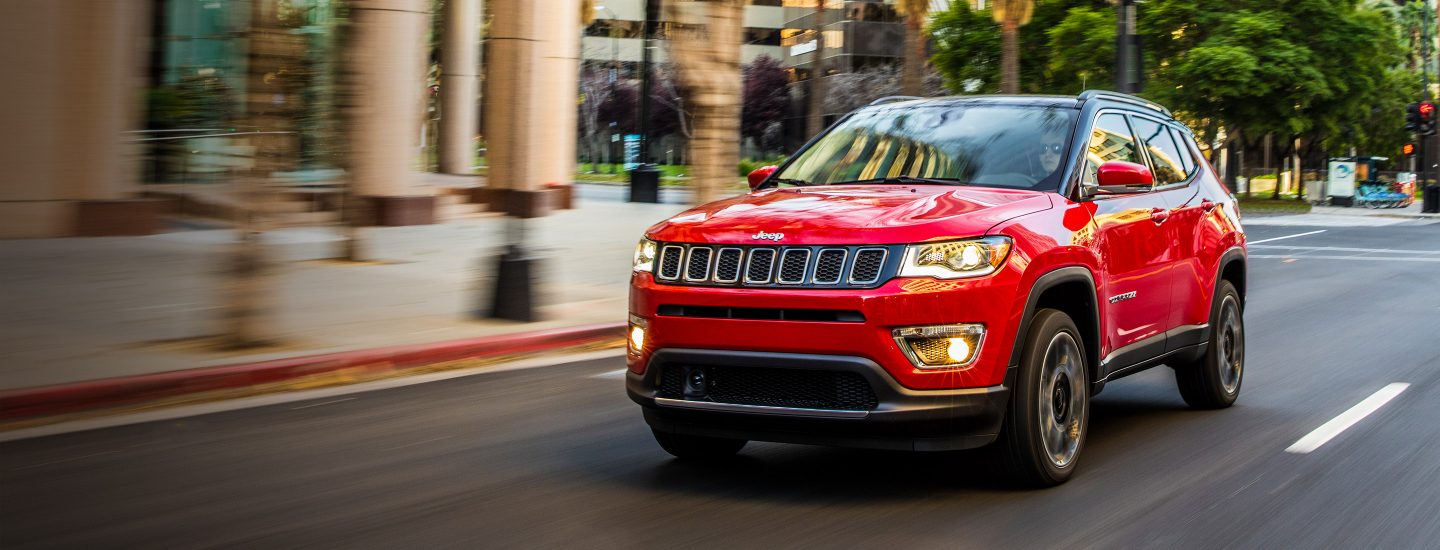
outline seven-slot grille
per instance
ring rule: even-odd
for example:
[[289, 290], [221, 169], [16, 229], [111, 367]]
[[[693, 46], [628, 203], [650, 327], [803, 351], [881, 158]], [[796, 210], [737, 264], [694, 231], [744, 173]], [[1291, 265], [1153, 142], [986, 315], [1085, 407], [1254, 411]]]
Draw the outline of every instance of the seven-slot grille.
[[661, 245], [654, 276], [660, 283], [705, 286], [801, 287], [823, 288], [869, 288], [877, 286], [893, 275], [893, 263], [902, 255], [896, 246], [748, 246], [669, 243]]

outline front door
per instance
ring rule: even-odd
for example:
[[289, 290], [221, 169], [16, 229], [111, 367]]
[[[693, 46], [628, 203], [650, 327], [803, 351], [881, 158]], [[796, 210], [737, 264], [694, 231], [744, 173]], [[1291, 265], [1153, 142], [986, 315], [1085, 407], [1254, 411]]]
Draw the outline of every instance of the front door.
[[[1171, 302], [1172, 267], [1175, 261], [1165, 227], [1171, 208], [1162, 193], [1148, 193], [1097, 198], [1094, 219], [1098, 249], [1103, 251], [1100, 259], [1103, 278], [1100, 309], [1107, 328], [1103, 335], [1101, 376], [1163, 353]], [[1083, 177], [1092, 185], [1099, 165], [1114, 160], [1145, 164], [1125, 116], [1118, 113], [1104, 113], [1098, 117], [1092, 131]]]

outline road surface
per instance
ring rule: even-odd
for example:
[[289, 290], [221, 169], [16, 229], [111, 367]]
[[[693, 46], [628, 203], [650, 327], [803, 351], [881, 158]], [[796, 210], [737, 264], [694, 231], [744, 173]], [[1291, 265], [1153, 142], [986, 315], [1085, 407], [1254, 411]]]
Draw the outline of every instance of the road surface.
[[735, 462], [707, 466], [674, 461], [659, 449], [622, 389], [621, 358], [484, 374], [388, 389], [0, 443], [0, 546], [7, 548], [84, 548], [319, 547], [342, 548], [691, 548], [854, 547], [1003, 548], [1437, 548], [1440, 535], [1440, 224], [1402, 223], [1379, 228], [1268, 225], [1252, 224], [1246, 377], [1238, 405], [1222, 412], [1186, 410], [1165, 367], [1110, 384], [1094, 402], [1090, 436], [1076, 478], [1049, 490], [1016, 490], [1000, 480], [983, 452], [915, 454], [752, 443]]

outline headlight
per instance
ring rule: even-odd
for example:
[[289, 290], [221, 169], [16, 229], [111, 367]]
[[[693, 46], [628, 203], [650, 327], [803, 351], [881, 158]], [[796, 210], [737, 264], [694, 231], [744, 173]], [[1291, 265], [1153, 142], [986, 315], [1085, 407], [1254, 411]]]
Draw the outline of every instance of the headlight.
[[996, 236], [965, 240], [918, 244], [908, 246], [899, 272], [899, 277], [932, 277], [942, 279], [952, 279], [978, 277], [993, 273], [1004, 263], [1011, 249], [1012, 240], [1008, 237]]
[[892, 334], [896, 343], [911, 362], [919, 369], [966, 367], [974, 363], [984, 339], [985, 329], [982, 324], [957, 324], [953, 325], [910, 327], [894, 329]]
[[633, 270], [638, 272], [641, 271], [648, 272], [652, 271], [653, 265], [657, 250], [656, 243], [646, 238], [642, 238], [637, 245], [634, 253], [633, 262]]

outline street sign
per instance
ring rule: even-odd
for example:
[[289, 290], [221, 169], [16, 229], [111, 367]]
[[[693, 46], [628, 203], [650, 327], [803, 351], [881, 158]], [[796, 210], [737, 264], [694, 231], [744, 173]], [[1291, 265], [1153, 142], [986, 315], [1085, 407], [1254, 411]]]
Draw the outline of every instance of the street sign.
[[626, 134], [624, 137], [624, 148], [625, 170], [632, 170], [639, 165], [641, 135], [637, 134]]

